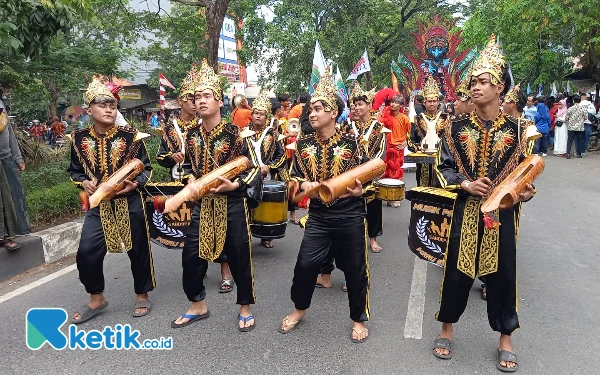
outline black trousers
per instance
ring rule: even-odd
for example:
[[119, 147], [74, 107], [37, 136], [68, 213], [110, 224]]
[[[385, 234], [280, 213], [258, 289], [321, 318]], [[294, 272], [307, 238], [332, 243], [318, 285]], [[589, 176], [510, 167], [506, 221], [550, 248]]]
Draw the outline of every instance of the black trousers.
[[369, 274], [367, 244], [367, 237], [364, 218], [360, 217], [334, 220], [311, 216], [309, 216], [294, 271], [293, 283], [291, 289], [291, 297], [296, 309], [304, 310], [309, 308], [315, 287], [315, 282], [327, 256], [331, 253], [338, 267], [344, 272], [347, 286], [351, 319], [356, 322], [369, 321], [370, 310], [369, 303]]
[[[236, 197], [227, 197], [227, 225], [226, 236], [223, 251], [226, 255], [233, 278], [237, 286], [237, 304], [244, 305], [255, 303], [254, 285], [248, 211], [246, 202], [246, 198]], [[207, 295], [203, 281], [208, 268], [208, 261], [199, 257], [200, 210], [202, 201], [196, 204], [192, 216], [189, 233], [188, 232], [182, 254], [183, 280], [183, 289], [189, 301], [196, 302], [204, 300]]]
[[[97, 207], [86, 212], [76, 259], [80, 280], [85, 287], [87, 293], [94, 294], [102, 293], [105, 288], [105, 283], [103, 271], [103, 263], [107, 250], [105, 236], [100, 217], [100, 209]], [[131, 232], [132, 248], [127, 253], [130, 259], [132, 273], [134, 281], [134, 290], [136, 294], [142, 294], [153, 290], [155, 285], [153, 262], [149, 239], [146, 215], [141, 194], [137, 191], [127, 197]]]
[[569, 130], [568, 133], [567, 150], [567, 154], [570, 155], [573, 142], [575, 139], [575, 145], [576, 155], [580, 155], [586, 151], [583, 148], [585, 131], [573, 131]]
[[[516, 243], [520, 209], [518, 205], [508, 209], [500, 210], [499, 219], [501, 224], [499, 228], [498, 265], [498, 271], [484, 276], [487, 289], [487, 311], [489, 323], [492, 329], [503, 334], [509, 335], [519, 327], [517, 293], [516, 264]], [[460, 233], [463, 221], [464, 199], [456, 202], [452, 225], [449, 245], [446, 255], [444, 267], [444, 274], [441, 285], [440, 298], [440, 309], [436, 316], [437, 321], [448, 323], [456, 323], [465, 310], [472, 285], [474, 280], [457, 269], [460, 244]], [[481, 244], [484, 226], [481, 213], [479, 214], [478, 243]], [[475, 267], [477, 271], [479, 259], [477, 255]]]

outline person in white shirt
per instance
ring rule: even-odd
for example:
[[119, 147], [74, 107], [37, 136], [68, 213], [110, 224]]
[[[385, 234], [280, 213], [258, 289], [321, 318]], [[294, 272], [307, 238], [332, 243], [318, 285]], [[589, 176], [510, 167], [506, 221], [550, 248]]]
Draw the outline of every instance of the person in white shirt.
[[596, 114], [596, 109], [593, 103], [592, 103], [587, 99], [592, 97], [582, 93], [581, 97], [581, 101], [580, 106], [587, 110], [588, 115], [588, 119], [584, 123], [584, 140], [582, 156], [583, 154], [584, 156], [587, 149], [588, 144], [592, 129], [592, 124], [591, 120]]

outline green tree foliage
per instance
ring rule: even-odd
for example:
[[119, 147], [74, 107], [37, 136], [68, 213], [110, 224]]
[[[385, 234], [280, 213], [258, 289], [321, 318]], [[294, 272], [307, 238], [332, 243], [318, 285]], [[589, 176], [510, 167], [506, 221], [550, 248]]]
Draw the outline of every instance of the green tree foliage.
[[270, 7], [275, 15], [273, 21], [268, 23], [256, 16], [246, 20], [245, 43], [250, 52], [245, 52], [245, 57], [252, 62], [259, 62], [265, 67], [261, 79], [262, 84], [274, 85], [278, 91], [299, 92], [305, 91], [308, 85], [315, 42], [318, 38], [325, 56], [339, 65], [342, 75], [348, 74], [366, 48], [368, 52], [373, 73], [374, 83], [378, 87], [391, 86], [389, 62], [401, 52], [408, 52], [412, 46], [412, 33], [417, 30], [416, 20], [429, 18], [436, 13], [443, 15], [449, 15], [453, 8], [444, 1], [434, 0], [413, 1], [409, 0], [357, 0], [350, 2], [342, 0], [309, 0], [300, 2], [292, 0], [271, 1]]

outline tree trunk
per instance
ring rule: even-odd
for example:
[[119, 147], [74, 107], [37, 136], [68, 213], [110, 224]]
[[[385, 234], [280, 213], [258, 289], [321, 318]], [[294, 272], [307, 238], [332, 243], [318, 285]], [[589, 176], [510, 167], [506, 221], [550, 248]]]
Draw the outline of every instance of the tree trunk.
[[47, 89], [50, 94], [51, 98], [47, 108], [47, 119], [51, 119], [57, 115], [58, 93], [58, 91], [52, 81], [48, 81], [44, 83], [45, 88]]
[[373, 82], [372, 75], [371, 71], [369, 71], [365, 73], [366, 85], [366, 90], [371, 90], [373, 86]]
[[219, 38], [225, 16], [230, 0], [209, 1], [209, 0], [206, 7], [207, 41], [207, 62], [214, 70], [218, 72], [218, 50], [220, 41]]

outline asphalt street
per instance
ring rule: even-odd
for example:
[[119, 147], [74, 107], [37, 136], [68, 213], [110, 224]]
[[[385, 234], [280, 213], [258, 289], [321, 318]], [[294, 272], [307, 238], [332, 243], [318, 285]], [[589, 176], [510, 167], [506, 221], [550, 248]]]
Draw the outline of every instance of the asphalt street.
[[[257, 328], [249, 333], [237, 332], [235, 294], [218, 294], [220, 277], [218, 265], [211, 265], [205, 282], [208, 287], [207, 303], [212, 314], [210, 318], [179, 330], [170, 329], [170, 322], [189, 308], [181, 286], [181, 251], [152, 247], [158, 287], [149, 297], [154, 305], [151, 314], [143, 318], [130, 317], [135, 297], [127, 258], [125, 254], [107, 255], [104, 266], [107, 283], [106, 296], [110, 303], [108, 311], [79, 327], [88, 330], [129, 323], [145, 338], [173, 337], [173, 349], [169, 351], [54, 350], [47, 345], [36, 351], [26, 348], [25, 315], [31, 307], [61, 307], [70, 313], [88, 299], [74, 270], [7, 300], [1, 297], [46, 275], [47, 271], [0, 285], [0, 374], [335, 374], [494, 374], [498, 335], [488, 327], [485, 302], [480, 298], [479, 281], [474, 284], [466, 312], [455, 328], [453, 359], [445, 361], [433, 357], [431, 347], [440, 327], [433, 317], [438, 308], [439, 286], [442, 269], [416, 260], [407, 247], [406, 233], [410, 212], [408, 201], [399, 208], [384, 207], [384, 235], [379, 239], [384, 252], [370, 255], [372, 316], [369, 323], [370, 339], [364, 344], [352, 344], [350, 340], [351, 325], [346, 294], [341, 292], [343, 277], [340, 271], [333, 272], [333, 289], [316, 289], [309, 314], [293, 333], [282, 335], [277, 332], [281, 320], [294, 308], [289, 296], [294, 265], [303, 230], [289, 224], [286, 238], [276, 241], [274, 249], [264, 249], [256, 239], [252, 245], [257, 298], [254, 310]], [[599, 352], [600, 280], [600, 154], [588, 155], [583, 159], [566, 159], [550, 156], [546, 158], [546, 170], [536, 182], [538, 193], [524, 208], [519, 236], [518, 259], [519, 313], [522, 328], [514, 333], [513, 344], [519, 358], [520, 374], [597, 374], [600, 366]], [[408, 187], [414, 186], [414, 172], [405, 176]]]

